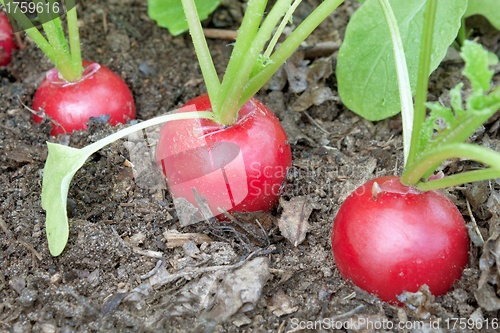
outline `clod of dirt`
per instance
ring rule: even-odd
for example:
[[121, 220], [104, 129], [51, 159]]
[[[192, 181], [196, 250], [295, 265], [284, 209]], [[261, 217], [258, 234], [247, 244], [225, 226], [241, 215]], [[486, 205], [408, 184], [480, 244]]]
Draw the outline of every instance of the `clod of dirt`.
[[419, 291], [414, 293], [410, 292], [405, 292], [398, 296], [398, 300], [405, 304], [411, 312], [413, 317], [417, 319], [427, 319], [433, 314], [440, 312], [440, 305], [435, 302], [435, 297], [430, 291], [428, 286], [424, 284], [420, 287]]
[[283, 209], [282, 216], [279, 218], [278, 223], [279, 228], [283, 236], [289, 240], [295, 247], [302, 243], [310, 227], [308, 219], [313, 210], [314, 209], [318, 209], [316, 204], [310, 201], [310, 198], [306, 196], [294, 197], [288, 202], [280, 198], [280, 204]]

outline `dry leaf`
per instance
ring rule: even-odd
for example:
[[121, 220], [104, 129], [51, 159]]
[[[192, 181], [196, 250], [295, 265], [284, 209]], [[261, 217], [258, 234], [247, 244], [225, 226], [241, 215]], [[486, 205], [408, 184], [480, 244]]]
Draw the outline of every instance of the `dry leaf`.
[[201, 221], [198, 208], [196, 207], [185, 198], [180, 197], [178, 198], [174, 198], [174, 204], [181, 226], [187, 226]]
[[315, 82], [310, 85], [306, 90], [294, 103], [291, 107], [290, 110], [295, 112], [304, 111], [313, 105], [319, 106], [326, 101], [333, 100], [338, 101], [339, 99], [338, 97], [333, 95], [333, 93], [330, 88], [324, 86], [324, 83]]
[[216, 297], [217, 303], [216, 307], [204, 315], [204, 321], [213, 323], [214, 322], [220, 323], [226, 321], [232, 316], [238, 312], [251, 311], [261, 296], [262, 288], [270, 277], [268, 259], [267, 257], [257, 257], [247, 263], [242, 267], [227, 275], [221, 285]]
[[500, 218], [497, 214], [500, 209], [498, 201], [492, 204], [489, 210], [493, 213], [493, 217], [489, 221], [489, 237], [483, 245], [483, 252], [479, 261], [479, 267], [481, 271], [481, 275], [478, 283], [478, 287], [475, 293], [475, 297], [479, 305], [484, 309], [488, 311], [495, 311], [500, 310], [500, 298], [497, 296], [500, 289]]
[[300, 197], [295, 197], [287, 202], [280, 198], [280, 204], [283, 208], [283, 212], [278, 221], [278, 225], [282, 235], [290, 241], [294, 246], [298, 246], [305, 238], [310, 226], [309, 227], [308, 219], [313, 209], [317, 209], [316, 205], [311, 202], [308, 196], [304, 196]]
[[258, 229], [256, 230], [260, 230], [260, 226], [262, 226], [266, 232], [270, 230], [274, 223], [274, 217], [268, 213], [264, 211], [258, 211], [256, 212], [232, 212], [231, 214], [236, 218], [243, 223], [255, 225]]
[[306, 135], [299, 129], [297, 125], [299, 116], [297, 113], [292, 113], [286, 112], [281, 123], [281, 124], [287, 135], [289, 143], [295, 145], [300, 139], [304, 139], [308, 141], [310, 145], [314, 146], [316, 145], [314, 141]]
[[296, 312], [299, 308], [296, 300], [292, 297], [285, 294], [280, 287], [277, 292], [271, 298], [269, 303], [268, 308], [275, 316], [279, 317]]
[[168, 230], [163, 233], [163, 235], [167, 243], [166, 245], [168, 249], [169, 248], [179, 247], [191, 241], [197, 244], [207, 243], [211, 243], [212, 239], [204, 234], [194, 233], [185, 233], [183, 234], [179, 233], [175, 233]]

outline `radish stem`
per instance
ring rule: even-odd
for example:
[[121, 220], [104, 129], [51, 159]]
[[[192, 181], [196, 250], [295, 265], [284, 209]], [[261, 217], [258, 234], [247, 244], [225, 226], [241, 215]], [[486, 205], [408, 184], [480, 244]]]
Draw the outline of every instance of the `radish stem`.
[[240, 28], [238, 31], [238, 36], [227, 67], [219, 93], [215, 102], [211, 99], [213, 109], [220, 123], [227, 125], [232, 125], [235, 120], [235, 114], [234, 109], [241, 97], [234, 94], [228, 94], [243, 63], [258, 31], [267, 2], [267, 0], [249, 0], [247, 8]]
[[247, 84], [244, 89], [240, 100], [238, 104], [238, 108], [241, 108], [272, 76], [296, 49], [312, 32], [325, 18], [343, 2], [343, 0], [326, 0], [319, 5], [297, 28], [285, 41], [271, 57], [271, 63], [267, 66], [259, 73], [252, 78]]
[[68, 34], [70, 46], [71, 58], [71, 65], [74, 72], [81, 76], [83, 71], [82, 64], [81, 52], [78, 26], [76, 8], [75, 0], [66, 0], [67, 7], [72, 8], [67, 12]]
[[412, 135], [413, 117], [414, 112], [413, 105], [413, 101], [408, 70], [401, 36], [399, 32], [398, 24], [388, 0], [379, 0], [379, 3], [382, 9], [387, 22], [392, 42], [397, 74], [401, 108], [403, 131], [403, 138], [404, 158], [405, 164], [409, 155]]
[[[500, 153], [494, 151], [485, 147], [475, 145], [466, 143], [454, 143], [440, 146], [430, 151], [427, 151], [421, 155], [419, 157], [405, 175], [404, 179], [406, 183], [420, 187], [419, 180], [426, 174], [427, 170], [435, 165], [439, 165], [445, 160], [453, 158], [464, 158], [473, 160], [482, 163], [491, 167], [496, 173], [492, 178], [489, 172], [480, 173], [480, 175], [489, 177], [475, 180], [481, 180], [493, 178], [497, 178], [500, 172]], [[452, 177], [459, 184], [468, 182], [468, 172], [461, 174], [457, 174]], [[461, 178], [463, 175], [465, 179]], [[434, 182], [433, 180], [428, 183]], [[401, 179], [403, 182], [403, 177]]]
[[[411, 168], [414, 161], [416, 160], [418, 151], [417, 150], [420, 135], [426, 115], [426, 106], [428, 86], [428, 80], [430, 72], [430, 65], [432, 50], [432, 44], [435, 18], [437, 10], [437, 0], [428, 0], [426, 4], [424, 24], [421, 41], [420, 57], [417, 80], [417, 89], [415, 103], [415, 108], [411, 141], [411, 145], [409, 155], [407, 161], [407, 165]], [[416, 184], [412, 182], [408, 183], [406, 177], [402, 178], [402, 183], [406, 185], [413, 185]], [[405, 172], [411, 172], [411, 170], [405, 170]]]
[[220, 89], [220, 83], [210, 54], [206, 40], [203, 34], [201, 23], [199, 19], [194, 0], [182, 0], [182, 3], [190, 32], [196, 52], [209, 97], [212, 103], [216, 100]]
[[303, 1], [301, 0], [295, 0], [286, 14], [279, 26], [277, 30], [264, 53], [264, 58], [269, 58], [276, 45], [278, 40], [282, 33], [286, 25], [287, 25], [291, 18], [293, 13], [296, 9], [298, 5]]
[[[51, 62], [55, 63], [55, 54], [53, 48], [28, 18], [23, 14], [19, 11], [10, 14], [26, 32], [30, 38], [34, 41], [49, 59]], [[0, 2], [5, 8], [5, 4], [4, 0], [0, 0]]]
[[227, 111], [228, 124], [230, 124], [237, 119], [238, 103], [246, 82], [247, 82], [260, 53], [263, 49], [266, 42], [270, 39], [272, 31], [279, 21], [282, 16], [287, 12], [287, 8], [290, 8], [290, 4], [291, 0], [286, 0], [282, 1], [278, 1], [267, 16], [258, 32], [245, 57], [244, 61], [242, 61], [240, 68], [236, 74], [227, 96], [223, 108], [224, 108], [223, 112]]

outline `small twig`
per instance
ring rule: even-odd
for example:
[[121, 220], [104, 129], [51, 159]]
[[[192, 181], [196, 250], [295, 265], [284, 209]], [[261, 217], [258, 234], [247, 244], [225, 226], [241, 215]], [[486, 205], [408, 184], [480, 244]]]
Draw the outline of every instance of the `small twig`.
[[110, 226], [111, 229], [113, 234], [117, 239], [122, 246], [126, 249], [128, 250], [131, 247], [130, 244], [129, 244], [123, 240], [117, 232], [115, 228], [112, 226]]
[[469, 200], [466, 197], [467, 208], [472, 222], [474, 226], [474, 229], [476, 233], [480, 239], [483, 244], [484, 244], [484, 238], [483, 238], [481, 233], [478, 227], [475, 219], [470, 206]]
[[135, 247], [132, 250], [133, 252], [137, 254], [160, 259], [164, 256], [163, 255], [161, 252], [149, 250], [143, 250], [139, 248]]
[[270, 240], [267, 234], [267, 233], [258, 219], [255, 219], [256, 222], [259, 226], [266, 240], [266, 244], [267, 243], [265, 247], [269, 246], [270, 244]]
[[23, 40], [22, 40], [20, 32], [15, 32], [14, 34], [16, 39], [16, 43], [19, 49], [23, 49], [25, 46]]
[[331, 318], [333, 322], [334, 321], [338, 321], [340, 319], [348, 318], [352, 316], [358, 312], [366, 306], [362, 305], [359, 305], [359, 306], [352, 310], [345, 313]]
[[204, 36], [207, 38], [214, 39], [234, 40], [237, 38], [238, 32], [233, 30], [217, 29], [203, 29]]
[[197, 275], [205, 273], [210, 272], [225, 270], [232, 270], [240, 267], [251, 259], [255, 257], [261, 253], [262, 249], [257, 250], [251, 253], [243, 260], [232, 265], [213, 266], [209, 267], [192, 269], [185, 269], [184, 271], [166, 276], [166, 277], [158, 282], [158, 287], [162, 286], [173, 281], [186, 276], [191, 275]]
[[[248, 228], [245, 224], [241, 222], [224, 209], [218, 207], [219, 212], [220, 212], [227, 218], [242, 229], [249, 234], [255, 239], [261, 241], [263, 237], [261, 237]], [[262, 227], [258, 221], [256, 220], [261, 228], [263, 233], [264, 233], [267, 241], [268, 241], [267, 235]], [[269, 244], [265, 245], [268, 246]]]
[[64, 130], [65, 134], [67, 132], [62, 125], [61, 125], [56, 121], [50, 117], [47, 116], [44, 110], [45, 109], [40, 108], [40, 111], [36, 111], [30, 108], [24, 104], [19, 96], [17, 96], [17, 97], [24, 108], [31, 112], [32, 114], [42, 118], [45, 119], [47, 119], [48, 118], [52, 124], [53, 125], [56, 127], [60, 127]]
[[311, 59], [330, 56], [332, 54], [340, 48], [340, 44], [336, 43], [332, 41], [328, 41], [328, 42], [319, 43], [317, 44], [303, 49], [304, 53], [304, 58], [307, 59]]
[[108, 31], [107, 22], [107, 18], [106, 13], [103, 12], [102, 15], [103, 25], [103, 29], [105, 33], [106, 35]]
[[154, 275], [158, 271], [161, 266], [163, 262], [163, 259], [161, 259], [157, 261], [155, 268], [149, 272], [145, 274], [140, 276], [140, 279], [145, 279], [149, 278]]
[[308, 111], [303, 111], [303, 112], [312, 123], [317, 126], [320, 130], [329, 135], [333, 134], [332, 133], [328, 131], [324, 128], [315, 120], [306, 112]]

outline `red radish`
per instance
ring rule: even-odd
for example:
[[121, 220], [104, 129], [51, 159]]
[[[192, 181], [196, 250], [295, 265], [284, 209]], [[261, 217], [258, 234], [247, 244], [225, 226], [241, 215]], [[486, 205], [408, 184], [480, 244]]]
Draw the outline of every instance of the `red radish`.
[[342, 205], [335, 219], [332, 234], [332, 247], [336, 265], [344, 279], [351, 279], [354, 284], [368, 292], [376, 294], [384, 301], [397, 303], [396, 296], [405, 291], [416, 292], [422, 284], [427, 284], [431, 292], [436, 296], [446, 293], [456, 280], [460, 278], [468, 258], [469, 243], [467, 231], [462, 216], [454, 204], [439, 191], [421, 192], [412, 187], [402, 185], [399, 178], [395, 176], [386, 176], [369, 181], [353, 192]]
[[17, 48], [17, 47], [14, 41], [13, 31], [6, 14], [0, 10], [0, 66], [5, 66], [10, 63], [11, 59], [12, 50]]
[[[69, 82], [60, 78], [56, 69], [49, 71], [46, 77], [39, 87], [33, 99], [33, 110], [38, 111], [43, 110], [46, 115], [51, 117], [56, 123], [51, 131], [51, 135], [66, 133], [87, 128], [86, 123], [90, 117], [98, 117], [102, 115], [110, 115], [109, 122], [113, 125], [124, 123], [130, 119], [135, 119], [135, 106], [131, 92], [121, 78], [104, 66], [83, 60], [83, 66], [86, 67], [81, 78], [75, 82]], [[34, 121], [38, 123], [42, 121], [41, 117], [34, 115]]]
[[[167, 177], [171, 193], [176, 197], [184, 197], [197, 207], [192, 188], [195, 188], [200, 196], [204, 195], [214, 216], [220, 215], [219, 207], [228, 211], [247, 211], [271, 210], [276, 204], [288, 169], [291, 165], [291, 151], [286, 135], [277, 118], [267, 107], [257, 100], [253, 98], [240, 109], [236, 123], [228, 127], [206, 119], [196, 119], [178, 120], [166, 123], [161, 130], [157, 150], [157, 163]], [[200, 111], [212, 111], [208, 95], [203, 95], [192, 100], [177, 112]]]

